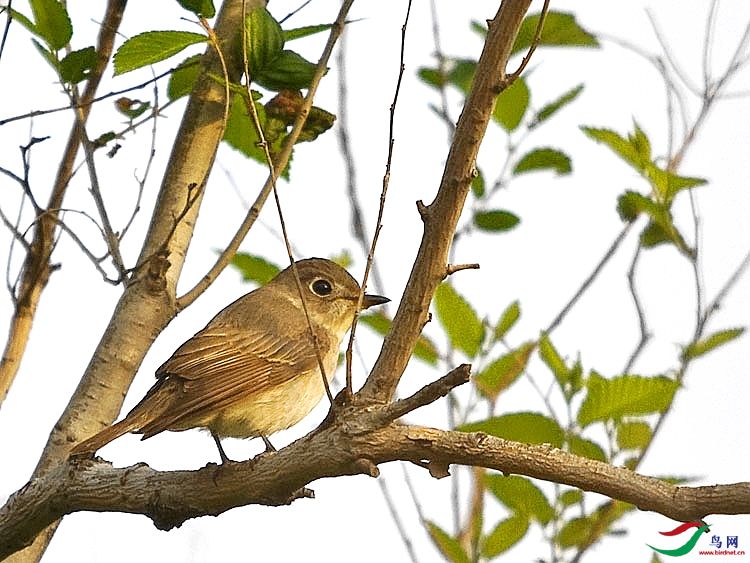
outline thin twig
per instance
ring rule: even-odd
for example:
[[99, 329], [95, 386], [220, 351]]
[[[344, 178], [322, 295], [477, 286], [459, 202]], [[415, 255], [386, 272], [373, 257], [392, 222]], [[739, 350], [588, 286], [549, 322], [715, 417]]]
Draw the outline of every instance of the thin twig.
[[394, 145], [395, 113], [398, 102], [401, 85], [405, 67], [405, 46], [407, 29], [413, 0], [408, 0], [405, 17], [401, 29], [401, 40], [398, 76], [390, 109], [388, 146], [385, 171], [382, 182], [382, 187], [375, 230], [368, 254], [365, 270], [360, 288], [355, 315], [350, 332], [349, 341], [346, 352], [346, 391], [350, 396], [352, 393], [352, 350], [360, 311], [363, 301], [369, 275], [372, 265], [375, 251], [380, 232], [382, 228], [382, 221], [390, 177]]
[[123, 282], [127, 283], [127, 271], [120, 251], [119, 240], [112, 227], [103, 199], [98, 178], [98, 174], [94, 160], [94, 149], [92, 144], [85, 129], [85, 117], [79, 108], [76, 113], [80, 130], [80, 139], [83, 150], [91, 184], [90, 191], [94, 200], [105, 236], [105, 242], [119, 277]]
[[412, 542], [408, 534], [408, 531], [401, 518], [393, 498], [390, 493], [387, 482], [385, 477], [381, 476], [377, 481], [382, 495], [384, 499], [390, 515], [397, 529], [399, 535], [412, 563], [418, 563], [418, 559]]
[[450, 115], [446, 88], [448, 73], [446, 67], [446, 58], [441, 46], [440, 29], [436, 0], [431, 0], [430, 5], [432, 29], [432, 33], [435, 50], [435, 56], [437, 60], [437, 68], [439, 79], [439, 90], [441, 102], [440, 112], [440, 116], [448, 128], [449, 140], [455, 131], [455, 124]]
[[642, 248], [641, 244], [639, 243], [627, 273], [628, 286], [635, 307], [638, 320], [640, 337], [636, 346], [625, 365], [622, 373], [629, 373], [638, 358], [642, 352], [651, 336], [646, 322], [645, 311], [643, 307], [637, 290], [635, 278], [636, 270]]
[[511, 74], [505, 81], [504, 86], [506, 88], [512, 84], [522, 73], [528, 64], [540, 41], [549, 6], [550, 0], [544, 0], [544, 4], [541, 11], [533, 39], [527, 53], [523, 58], [521, 63], [516, 71]]
[[[141, 89], [164, 77], [173, 73], [178, 67], [174, 67], [142, 83], [123, 89], [111, 92], [107, 94], [85, 101], [80, 102], [74, 105], [69, 105], [43, 110], [35, 110], [27, 113], [0, 119], [0, 126], [19, 120], [37, 117], [72, 109], [81, 109], [86, 108], [98, 102], [106, 99], [115, 96]], [[192, 64], [200, 64], [196, 62]]]
[[627, 223], [604, 254], [591, 273], [583, 282], [580, 287], [568, 302], [543, 332], [549, 335], [558, 326], [597, 277], [604, 267], [614, 255], [628, 233], [632, 227], [633, 223]]

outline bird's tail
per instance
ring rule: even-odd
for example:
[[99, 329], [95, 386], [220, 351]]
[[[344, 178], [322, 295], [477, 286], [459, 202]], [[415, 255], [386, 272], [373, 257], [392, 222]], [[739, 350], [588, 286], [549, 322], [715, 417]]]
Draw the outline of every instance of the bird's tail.
[[129, 432], [139, 429], [143, 422], [142, 417], [130, 415], [111, 426], [105, 428], [96, 434], [77, 444], [73, 447], [70, 453], [71, 456], [77, 456], [94, 453], [105, 445], [119, 437]]

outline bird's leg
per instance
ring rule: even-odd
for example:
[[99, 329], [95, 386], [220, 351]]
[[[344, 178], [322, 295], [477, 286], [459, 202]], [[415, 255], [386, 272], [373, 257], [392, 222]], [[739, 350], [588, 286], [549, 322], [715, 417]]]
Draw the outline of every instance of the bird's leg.
[[220, 439], [217, 434], [210, 430], [211, 435], [214, 440], [219, 452], [221, 459], [221, 464], [223, 465], [227, 463], [232, 461], [226, 454], [221, 444]]
[[262, 435], [261, 436], [262, 440], [263, 440], [266, 447], [266, 449], [264, 453], [276, 452], [277, 451], [270, 441], [266, 436]]

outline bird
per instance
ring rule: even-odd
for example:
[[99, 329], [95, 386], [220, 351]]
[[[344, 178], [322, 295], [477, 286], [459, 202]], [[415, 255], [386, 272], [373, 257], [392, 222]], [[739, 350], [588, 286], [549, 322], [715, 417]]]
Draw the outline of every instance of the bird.
[[[345, 269], [334, 262], [323, 258], [308, 258], [294, 263], [309, 318], [308, 324], [293, 266], [287, 267], [266, 284], [241, 297], [222, 310], [201, 330], [183, 344], [156, 371], [156, 382], [137, 405], [121, 420], [71, 448], [71, 456], [91, 454], [115, 439], [129, 432], [141, 434], [144, 440], [164, 431], [182, 431], [195, 428], [207, 429], [215, 441], [223, 465], [229, 461], [220, 441], [222, 437], [262, 438], [268, 452], [274, 449], [267, 436], [294, 425], [305, 417], [321, 400], [325, 390], [315, 345], [319, 352], [326, 378], [330, 382], [336, 369], [340, 345], [354, 318], [361, 289], [359, 284]], [[381, 295], [364, 294], [361, 304], [362, 310], [390, 301]]]

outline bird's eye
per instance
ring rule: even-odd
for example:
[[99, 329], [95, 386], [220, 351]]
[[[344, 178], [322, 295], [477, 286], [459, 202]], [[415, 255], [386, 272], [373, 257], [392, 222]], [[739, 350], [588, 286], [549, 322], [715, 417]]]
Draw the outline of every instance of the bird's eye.
[[318, 279], [313, 281], [310, 287], [311, 287], [312, 291], [319, 296], [325, 296], [329, 295], [332, 291], [332, 285], [328, 280], [324, 279]]

